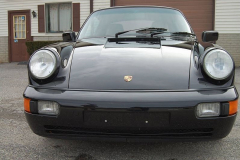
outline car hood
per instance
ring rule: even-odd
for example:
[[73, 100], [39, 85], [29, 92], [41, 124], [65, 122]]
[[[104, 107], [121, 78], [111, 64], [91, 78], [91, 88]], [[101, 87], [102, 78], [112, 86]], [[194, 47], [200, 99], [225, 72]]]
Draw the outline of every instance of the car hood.
[[[69, 84], [70, 89], [104, 90], [166, 90], [189, 89], [189, 74], [190, 60], [192, 44], [176, 41], [175, 45], [172, 41], [168, 44], [167, 42], [159, 48], [143, 47], [145, 48], [137, 47], [127, 47], [115, 46], [112, 48], [106, 48], [103, 44], [93, 45], [76, 45], [73, 56]], [[124, 79], [125, 76], [132, 76], [131, 82], [126, 82]]]

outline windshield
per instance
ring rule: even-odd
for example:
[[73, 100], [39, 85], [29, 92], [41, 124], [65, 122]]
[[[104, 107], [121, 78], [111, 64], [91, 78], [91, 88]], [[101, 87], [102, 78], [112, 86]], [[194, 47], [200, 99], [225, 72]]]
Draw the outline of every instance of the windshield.
[[[92, 14], [83, 27], [79, 35], [79, 39], [87, 38], [102, 37], [114, 37], [116, 33], [129, 30], [144, 28], [162, 28], [166, 29], [166, 32], [186, 32], [191, 33], [191, 29], [187, 22], [183, 16], [179, 11], [172, 9], [165, 8], [143, 7], [134, 7], [130, 8], [118, 8], [102, 10], [96, 12]], [[119, 37], [123, 36], [132, 35], [134, 32], [129, 32], [119, 36]]]

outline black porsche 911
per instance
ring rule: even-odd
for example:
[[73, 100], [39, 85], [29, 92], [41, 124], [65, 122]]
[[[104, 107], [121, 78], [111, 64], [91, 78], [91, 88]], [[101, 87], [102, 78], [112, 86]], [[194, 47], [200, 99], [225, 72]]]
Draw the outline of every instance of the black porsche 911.
[[213, 43], [218, 39], [218, 32], [212, 31], [206, 31], [202, 33], [202, 41], [207, 43], [201, 45], [185, 17], [179, 10], [165, 7], [133, 6], [129, 7], [118, 7], [99, 10], [92, 13], [85, 22], [77, 35], [71, 31], [63, 33], [63, 42], [56, 43], [42, 48], [33, 53], [28, 63], [29, 83], [24, 93], [24, 105], [26, 118], [33, 132], [40, 136], [64, 138], [84, 138], [93, 139], [98, 138], [128, 141], [149, 140], [169, 140], [184, 139], [195, 140], [220, 139], [225, 137], [230, 133], [237, 115], [238, 99], [238, 94], [234, 84], [235, 63], [229, 53], [221, 47]]

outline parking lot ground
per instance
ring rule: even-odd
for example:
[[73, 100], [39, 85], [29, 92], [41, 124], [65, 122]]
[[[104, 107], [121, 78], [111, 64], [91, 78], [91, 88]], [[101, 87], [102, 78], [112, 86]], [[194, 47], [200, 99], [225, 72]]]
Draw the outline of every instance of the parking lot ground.
[[[35, 159], [58, 160], [62, 159], [79, 160], [102, 160], [109, 159], [113, 160], [118, 159], [124, 159], [137, 160], [141, 159], [146, 160], [193, 160], [203, 160], [207, 159], [212, 160], [217, 160], [230, 159], [234, 160], [240, 159], [240, 116], [238, 116], [231, 133], [225, 138], [221, 140], [215, 141], [189, 142], [175, 142], [153, 143], [131, 143], [82, 141], [80, 140], [71, 140], [51, 139], [38, 136], [31, 131], [27, 123], [24, 115], [22, 94], [28, 83], [27, 74], [27, 69], [26, 65], [17, 65], [17, 63], [4, 63], [0, 65], [0, 159], [5, 160], [9, 159], [20, 160], [31, 160]], [[236, 86], [239, 91], [240, 88], [240, 68], [236, 68]]]

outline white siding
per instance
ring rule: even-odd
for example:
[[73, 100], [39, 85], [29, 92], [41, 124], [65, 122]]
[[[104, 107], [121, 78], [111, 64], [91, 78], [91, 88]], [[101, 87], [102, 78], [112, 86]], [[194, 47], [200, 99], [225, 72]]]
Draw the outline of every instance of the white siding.
[[110, 0], [94, 0], [93, 3], [93, 9], [94, 11], [100, 9], [106, 8], [110, 7]]
[[216, 0], [215, 13], [215, 30], [219, 32], [220, 33], [240, 33], [240, 0]]
[[[73, 1], [65, 0], [23, 0], [0, 0], [0, 36], [8, 36], [8, 11], [11, 10], [24, 10], [31, 9], [31, 13], [34, 9], [38, 14], [38, 5], [42, 5], [46, 3], [63, 2], [81, 3], [80, 4], [80, 21], [81, 25], [83, 24], [85, 20], [88, 16], [90, 12], [90, 1], [88, 0], [71, 0]], [[57, 33], [38, 33], [38, 18], [33, 18], [31, 15], [31, 35], [34, 36], [61, 36], [61, 34]], [[108, 7], [110, 7], [110, 0], [102, 0], [104, 1], [98, 0], [94, 0], [94, 10], [97, 9]]]

